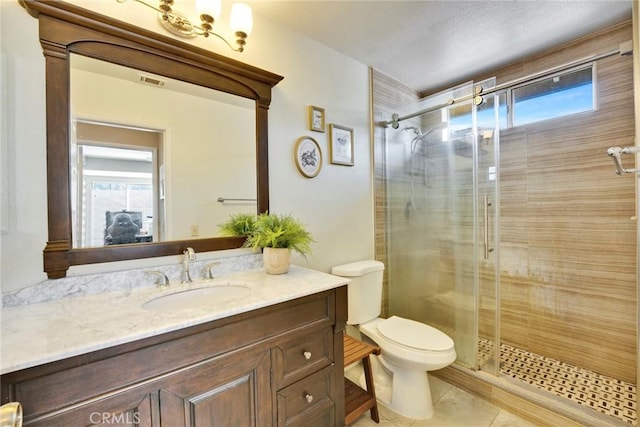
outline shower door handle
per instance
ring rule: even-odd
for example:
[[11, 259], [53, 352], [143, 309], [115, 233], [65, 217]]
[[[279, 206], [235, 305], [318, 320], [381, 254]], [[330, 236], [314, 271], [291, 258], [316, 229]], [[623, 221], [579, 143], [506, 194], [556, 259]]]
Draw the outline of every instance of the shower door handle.
[[489, 207], [493, 205], [489, 200], [488, 196], [484, 194], [483, 198], [484, 212], [484, 259], [487, 260], [489, 259], [489, 254], [495, 249], [489, 246]]

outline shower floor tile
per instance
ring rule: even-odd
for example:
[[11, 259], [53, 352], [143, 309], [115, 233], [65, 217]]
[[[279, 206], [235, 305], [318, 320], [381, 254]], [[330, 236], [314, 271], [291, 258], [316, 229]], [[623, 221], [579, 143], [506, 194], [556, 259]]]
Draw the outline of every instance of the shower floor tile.
[[[631, 384], [562, 362], [522, 350], [502, 343], [500, 349], [501, 373], [561, 396], [605, 414], [616, 417], [632, 425], [637, 427], [636, 408], [636, 386]], [[490, 340], [479, 340], [479, 358], [488, 358], [494, 344]]]

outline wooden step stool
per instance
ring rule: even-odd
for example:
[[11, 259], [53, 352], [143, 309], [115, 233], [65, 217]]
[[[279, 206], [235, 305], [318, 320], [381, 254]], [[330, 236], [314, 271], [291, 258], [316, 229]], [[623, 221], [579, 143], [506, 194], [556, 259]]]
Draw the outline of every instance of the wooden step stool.
[[366, 383], [367, 391], [363, 389], [345, 377], [345, 425], [349, 425], [355, 421], [358, 417], [368, 410], [370, 410], [371, 419], [379, 424], [379, 416], [369, 354], [379, 355], [381, 351], [379, 347], [365, 343], [345, 334], [344, 337], [344, 368], [358, 361], [362, 360]]

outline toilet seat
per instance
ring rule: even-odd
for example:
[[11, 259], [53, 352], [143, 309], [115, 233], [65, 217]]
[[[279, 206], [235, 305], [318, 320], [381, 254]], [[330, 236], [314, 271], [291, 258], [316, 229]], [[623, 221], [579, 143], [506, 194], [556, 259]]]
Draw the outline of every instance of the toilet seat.
[[450, 351], [454, 346], [453, 340], [448, 336], [439, 330], [428, 325], [415, 321], [396, 316], [393, 316], [378, 323], [377, 328], [379, 333], [385, 338], [397, 344], [416, 350], [434, 352], [441, 352]]

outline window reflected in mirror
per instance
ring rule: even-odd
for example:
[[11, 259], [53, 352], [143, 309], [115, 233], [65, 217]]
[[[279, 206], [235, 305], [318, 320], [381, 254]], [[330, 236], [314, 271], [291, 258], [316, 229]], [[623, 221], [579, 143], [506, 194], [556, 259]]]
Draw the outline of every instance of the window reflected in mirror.
[[154, 190], [158, 175], [157, 169], [156, 148], [117, 148], [110, 146], [79, 143], [78, 148], [77, 174], [79, 178], [77, 211], [74, 237], [77, 239], [77, 247], [93, 247], [107, 245], [148, 242], [162, 238], [157, 226], [158, 210], [158, 197]]

